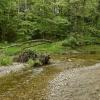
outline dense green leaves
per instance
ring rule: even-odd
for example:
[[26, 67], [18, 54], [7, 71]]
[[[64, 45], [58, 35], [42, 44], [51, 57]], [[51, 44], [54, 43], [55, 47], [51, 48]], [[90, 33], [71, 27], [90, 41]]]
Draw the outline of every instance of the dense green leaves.
[[100, 1], [98, 0], [1, 0], [0, 3], [0, 40], [3, 41], [12, 41], [22, 36], [25, 38], [34, 38], [32, 39], [41, 38], [59, 38], [64, 35], [67, 36], [71, 35], [69, 34], [71, 33], [75, 33], [83, 35], [86, 34], [91, 34], [91, 36], [100, 36]]

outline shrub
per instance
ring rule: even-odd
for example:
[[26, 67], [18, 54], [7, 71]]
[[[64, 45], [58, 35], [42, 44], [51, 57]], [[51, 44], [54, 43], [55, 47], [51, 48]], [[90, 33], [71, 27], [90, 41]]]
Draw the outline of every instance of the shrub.
[[78, 42], [75, 37], [72, 36], [70, 37], [62, 43], [62, 46], [66, 47], [64, 46], [70, 46], [71, 48], [75, 48], [78, 44]]
[[35, 60], [29, 59], [29, 61], [27, 62], [30, 67], [40, 67], [42, 65], [40, 61], [39, 60]]
[[11, 65], [13, 61], [12, 62], [12, 58], [8, 56], [2, 56], [0, 59], [0, 65], [3, 66]]
[[33, 66], [34, 67], [39, 67], [43, 64], [39, 61], [41, 60], [35, 60]]
[[27, 62], [30, 67], [32, 67], [34, 65], [34, 61], [31, 59], [30, 58], [28, 62]]

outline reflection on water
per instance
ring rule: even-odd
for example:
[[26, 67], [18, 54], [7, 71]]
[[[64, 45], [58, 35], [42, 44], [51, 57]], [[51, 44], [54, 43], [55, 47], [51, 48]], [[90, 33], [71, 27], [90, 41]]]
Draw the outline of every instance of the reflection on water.
[[[58, 64], [59, 65], [53, 64], [55, 65], [44, 66], [43, 68], [31, 69], [23, 71], [18, 73], [12, 74], [3, 78], [0, 79], [0, 100], [46, 100], [46, 95], [48, 91], [47, 88], [48, 85], [50, 80], [54, 79], [55, 76], [61, 72], [70, 68], [86, 66], [86, 65], [90, 65], [94, 64], [98, 62], [100, 62], [100, 56], [99, 54], [95, 55], [84, 54], [80, 55], [56, 55], [52, 58], [60, 61], [64, 61]], [[45, 99], [43, 99], [44, 97]], [[56, 64], [56, 61], [55, 62]]]

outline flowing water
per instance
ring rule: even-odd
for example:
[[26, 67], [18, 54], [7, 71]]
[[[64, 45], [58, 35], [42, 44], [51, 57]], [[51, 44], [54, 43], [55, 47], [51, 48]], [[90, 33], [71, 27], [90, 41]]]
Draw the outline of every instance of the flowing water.
[[25, 69], [22, 71], [15, 73], [13, 73], [7, 76], [0, 78], [0, 100], [100, 100], [100, 58], [100, 54], [91, 54], [93, 55], [87, 54], [83, 54], [79, 55], [56, 55], [51, 58], [53, 58], [52, 62], [53, 62], [51, 65], [45, 66], [42, 68], [38, 68], [34, 69], [30, 68], [31, 69]]

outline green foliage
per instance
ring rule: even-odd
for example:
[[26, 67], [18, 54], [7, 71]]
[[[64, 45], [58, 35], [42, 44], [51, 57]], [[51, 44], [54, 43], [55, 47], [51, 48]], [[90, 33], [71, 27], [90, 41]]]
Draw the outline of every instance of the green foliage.
[[5, 48], [4, 52], [6, 55], [11, 56], [15, 55], [16, 54], [21, 51], [21, 48], [19, 47], [14, 47], [6, 49]]
[[[100, 46], [99, 45], [95, 45], [91, 44], [93, 45], [87, 45], [77, 48], [77, 50], [85, 53], [91, 53], [91, 51], [99, 54], [100, 52]], [[99, 56], [99, 55], [98, 54], [98, 56]]]
[[72, 48], [76, 48], [74, 47], [78, 46], [78, 42], [76, 38], [72, 36], [67, 39], [63, 41], [62, 46], [66, 47], [64, 46], [70, 46]]
[[[87, 34], [87, 38], [89, 33], [90, 35], [91, 33], [91, 37], [100, 37], [100, 4], [99, 0], [93, 0], [92, 2], [88, 0], [12, 0], [8, 1], [6, 0], [2, 0], [0, 4], [0, 41], [4, 41], [11, 42], [15, 41], [18, 39], [27, 40], [31, 39], [44, 38], [50, 39], [61, 38], [62, 35], [66, 35], [67, 38], [69, 35], [69, 39], [67, 39], [69, 45], [73, 44], [72, 48], [73, 46], [79, 44], [80, 46], [81, 41], [77, 43], [76, 38], [78, 37], [73, 38], [70, 33], [76, 33], [79, 35]], [[85, 38], [82, 38], [82, 40], [88, 42], [95, 41], [89, 38], [89, 41], [86, 39], [87, 40], [83, 40]]]
[[8, 56], [4, 56], [0, 57], [0, 65], [3, 66], [11, 65], [12, 63], [12, 58]]
[[61, 46], [62, 42], [60, 41], [61, 42], [56, 42], [49, 44], [44, 44], [34, 47], [29, 48], [31, 49], [38, 52], [42, 52], [45, 53], [43, 52], [54, 53], [59, 53], [63, 51], [64, 49], [65, 48]]
[[39, 60], [35, 60], [33, 66], [34, 67], [40, 67], [42, 65], [40, 61]]
[[40, 61], [38, 60], [33, 60], [31, 59], [27, 62], [30, 67], [40, 67], [42, 65]]
[[99, 38], [91, 36], [91, 34], [87, 34], [83, 35], [76, 34], [73, 36], [71, 36], [64, 40], [62, 44], [62, 46], [67, 47], [68, 46], [72, 48], [76, 48], [80, 46], [88, 45], [95, 44], [99, 44], [100, 43]]
[[28, 59], [30, 60], [26, 63], [31, 67], [34, 65], [34, 61], [32, 59]]

